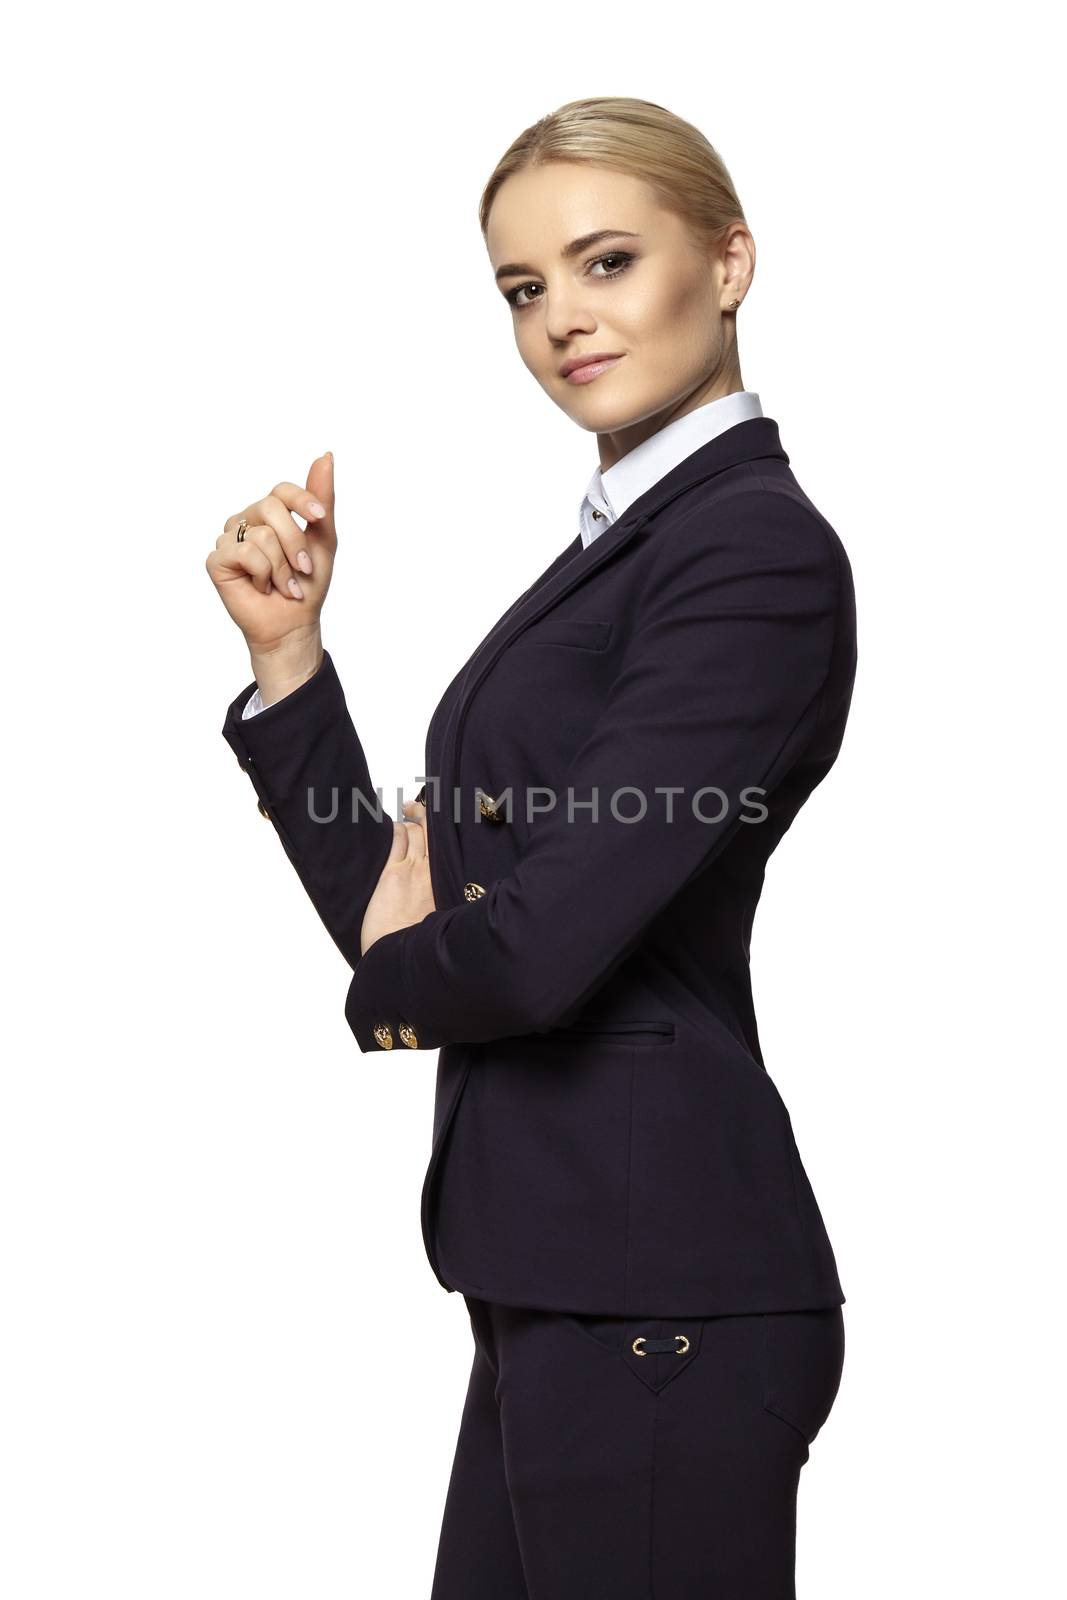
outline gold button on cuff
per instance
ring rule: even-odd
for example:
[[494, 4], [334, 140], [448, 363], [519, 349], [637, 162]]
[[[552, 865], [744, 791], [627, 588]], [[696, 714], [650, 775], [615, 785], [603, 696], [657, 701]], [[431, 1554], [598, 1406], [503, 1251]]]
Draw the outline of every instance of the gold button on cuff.
[[463, 894], [468, 901], [473, 901], [485, 895], [486, 891], [483, 886], [473, 882], [469, 882], [464, 885]]
[[257, 800], [258, 809], [261, 815], [269, 820], [270, 815], [262, 800]]
[[393, 1046], [393, 1039], [391, 1030], [387, 1024], [383, 1023], [379, 1023], [374, 1026], [373, 1031], [374, 1037], [382, 1048], [390, 1050]]
[[414, 1029], [409, 1024], [401, 1024], [399, 1028], [399, 1033], [402, 1040], [405, 1045], [414, 1049], [418, 1048], [418, 1039]]

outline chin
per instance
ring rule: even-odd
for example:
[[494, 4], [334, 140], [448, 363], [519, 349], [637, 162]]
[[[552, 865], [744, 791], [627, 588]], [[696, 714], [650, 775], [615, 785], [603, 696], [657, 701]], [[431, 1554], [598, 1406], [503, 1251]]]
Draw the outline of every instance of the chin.
[[623, 404], [618, 402], [610, 403], [605, 402], [599, 405], [590, 404], [580, 409], [576, 408], [570, 413], [579, 426], [591, 432], [607, 434], [620, 432], [640, 422], [661, 408], [654, 402]]
[[609, 380], [611, 374], [606, 374], [585, 389], [572, 389], [569, 384], [567, 396], [559, 402], [578, 425], [591, 431], [606, 432], [625, 427], [641, 410], [640, 402], [620, 393], [609, 394], [606, 389], [598, 394], [593, 392]]

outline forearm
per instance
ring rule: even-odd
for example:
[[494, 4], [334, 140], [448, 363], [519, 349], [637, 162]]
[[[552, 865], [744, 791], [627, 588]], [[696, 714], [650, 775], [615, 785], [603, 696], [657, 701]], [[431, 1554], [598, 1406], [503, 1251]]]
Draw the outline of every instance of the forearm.
[[296, 682], [315, 656], [310, 644], [303, 662], [296, 653], [270, 663], [265, 697], [289, 683], [290, 687], [257, 715], [242, 721], [242, 711], [253, 686], [248, 684], [229, 705], [222, 731], [253, 786], [318, 914], [351, 967], [359, 962], [362, 920], [392, 846], [395, 822], [385, 805], [379, 805], [362, 746], [352, 722], [332, 659], [323, 649], [318, 667]]

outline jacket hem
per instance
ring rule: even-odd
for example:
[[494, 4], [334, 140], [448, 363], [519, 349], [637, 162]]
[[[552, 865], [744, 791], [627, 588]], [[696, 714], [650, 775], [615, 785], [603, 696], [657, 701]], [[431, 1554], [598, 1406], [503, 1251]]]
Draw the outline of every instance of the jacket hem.
[[580, 1304], [494, 1291], [490, 1286], [478, 1286], [457, 1276], [438, 1259], [435, 1274], [446, 1290], [501, 1305], [575, 1315], [595, 1315], [631, 1318], [680, 1316], [704, 1318], [728, 1315], [745, 1315], [808, 1310], [832, 1309], [847, 1303], [843, 1290], [820, 1295], [770, 1295], [718, 1301], [685, 1303], [685, 1296], [666, 1305], [650, 1303], [643, 1310], [632, 1304], [625, 1309], [600, 1302]]

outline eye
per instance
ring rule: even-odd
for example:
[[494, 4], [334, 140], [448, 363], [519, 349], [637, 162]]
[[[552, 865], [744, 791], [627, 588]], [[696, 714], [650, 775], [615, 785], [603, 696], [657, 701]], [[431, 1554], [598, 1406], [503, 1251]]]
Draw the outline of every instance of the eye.
[[[504, 298], [514, 310], [523, 311], [543, 297], [543, 286], [533, 282], [529, 282], [518, 286], [505, 294]], [[619, 263], [616, 267], [601, 274], [591, 274], [603, 282], [618, 277], [629, 268], [635, 258], [630, 252], [609, 252], [589, 262], [589, 270], [605, 263]], [[541, 290], [534, 300], [524, 300], [519, 297], [531, 290]]]
[[622, 265], [613, 270], [608, 271], [603, 275], [609, 278], [619, 276], [633, 260], [633, 256], [622, 252], [614, 252], [598, 258], [591, 265], [598, 265], [604, 262], [609, 262], [613, 261], [622, 263]]

